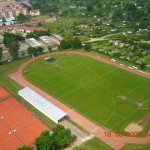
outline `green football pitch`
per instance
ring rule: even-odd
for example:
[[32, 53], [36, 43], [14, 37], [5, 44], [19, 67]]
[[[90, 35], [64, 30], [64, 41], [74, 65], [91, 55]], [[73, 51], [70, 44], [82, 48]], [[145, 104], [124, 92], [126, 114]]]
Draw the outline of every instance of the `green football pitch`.
[[149, 112], [150, 108], [150, 80], [115, 67], [84, 56], [76, 55], [56, 55], [58, 56], [53, 56], [56, 60], [52, 62], [48, 62], [44, 60], [44, 58], [36, 60], [30, 64], [25, 68], [23, 73], [25, 78], [32, 83], [41, 89], [54, 97], [60, 101], [74, 109], [89, 119], [96, 123], [113, 131], [123, 131], [126, 126], [131, 123], [139, 121], [142, 118]]

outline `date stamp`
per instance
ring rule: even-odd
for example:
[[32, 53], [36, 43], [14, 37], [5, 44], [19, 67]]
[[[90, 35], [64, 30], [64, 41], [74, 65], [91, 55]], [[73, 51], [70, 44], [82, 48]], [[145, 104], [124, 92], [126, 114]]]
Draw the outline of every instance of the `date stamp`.
[[[105, 133], [104, 131], [104, 136], [107, 137], [119, 137], [117, 138], [126, 137], [141, 137], [141, 133], [139, 132], [133, 131], [135, 132], [127, 132], [124, 134], [121, 132], [114, 132], [106, 131]], [[146, 136], [150, 137], [150, 132], [148, 133], [147, 134]]]

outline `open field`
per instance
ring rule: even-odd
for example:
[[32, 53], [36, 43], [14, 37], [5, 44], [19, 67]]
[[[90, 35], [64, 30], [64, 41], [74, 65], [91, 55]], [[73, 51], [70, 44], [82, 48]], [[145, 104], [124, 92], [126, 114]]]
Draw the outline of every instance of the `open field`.
[[[35, 61], [27, 66], [24, 71], [24, 77], [35, 85], [54, 97], [73, 108], [91, 120], [95, 122], [101, 126], [103, 126], [117, 132], [119, 131], [123, 132], [125, 127], [130, 123], [139, 121], [143, 117], [149, 112], [150, 104], [150, 95], [149, 90], [150, 80], [134, 74], [128, 72], [92, 59], [83, 56], [73, 55], [60, 55], [54, 56], [57, 60], [52, 63], [46, 62], [43, 58]], [[148, 130], [148, 126], [146, 129]]]
[[81, 145], [79, 150], [113, 150], [113, 149], [103, 142], [101, 141], [97, 138], [94, 138], [86, 142]]
[[[94, 138], [82, 144], [79, 148], [80, 149], [74, 149], [77, 150], [111, 150], [113, 149], [106, 144], [97, 138]], [[150, 148], [150, 144], [127, 144], [122, 148], [120, 149], [122, 150], [149, 150]]]
[[33, 20], [38, 20], [47, 19], [51, 16], [41, 15], [39, 16], [33, 16], [32, 15], [31, 20], [35, 21]]
[[63, 32], [61, 31], [69, 28], [73, 26], [74, 22], [79, 22], [83, 19], [77, 18], [73, 18], [69, 17], [71, 18], [59, 18], [58, 17], [57, 22], [53, 23], [44, 24], [40, 27], [42, 27], [46, 29], [51, 29], [49, 30], [55, 33]]
[[121, 150], [130, 150], [132, 149], [133, 150], [149, 150], [150, 148], [150, 144], [129, 144], [125, 145], [122, 149], [121, 147]]

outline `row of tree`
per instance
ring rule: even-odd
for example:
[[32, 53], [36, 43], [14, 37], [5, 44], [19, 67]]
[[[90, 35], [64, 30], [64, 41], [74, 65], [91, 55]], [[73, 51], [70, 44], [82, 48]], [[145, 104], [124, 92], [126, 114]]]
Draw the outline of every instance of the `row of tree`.
[[31, 20], [29, 19], [31, 19], [29, 15], [25, 15], [21, 13], [18, 13], [20, 14], [16, 17], [18, 18], [16, 18], [19, 23], [23, 23], [29, 21]]
[[[71, 131], [69, 129], [65, 129], [64, 126], [60, 125], [57, 125], [51, 132], [47, 131], [42, 132], [40, 136], [39, 137], [35, 139], [35, 145], [37, 149], [38, 150], [60, 150], [61, 148], [65, 148], [67, 146], [72, 142], [73, 138], [71, 134]], [[24, 146], [18, 149], [19, 150], [34, 150], [30, 147], [28, 147]]]
[[4, 39], [3, 37], [3, 42], [8, 49], [9, 52], [12, 57], [12, 58], [17, 59], [18, 59], [19, 52], [18, 54], [18, 52], [20, 48], [20, 41], [25, 41], [25, 38], [20, 35], [18, 35], [11, 33], [5, 32], [3, 35]]
[[28, 54], [32, 56], [33, 57], [37, 55], [38, 54], [42, 53], [43, 52], [43, 48], [41, 47], [33, 48], [35, 47], [29, 47], [27, 50]]
[[50, 30], [46, 31], [35, 31], [31, 32], [26, 35], [26, 38], [33, 38], [37, 39], [41, 36], [46, 36], [44, 35], [50, 36], [51, 35]]
[[62, 49], [67, 49], [71, 48], [76, 49], [81, 49], [82, 47], [86, 50], [89, 51], [87, 50], [91, 50], [92, 46], [91, 48], [91, 43], [85, 43], [83, 46], [82, 43], [78, 37], [76, 37], [70, 40], [62, 40], [60, 43], [60, 44], [59, 48]]

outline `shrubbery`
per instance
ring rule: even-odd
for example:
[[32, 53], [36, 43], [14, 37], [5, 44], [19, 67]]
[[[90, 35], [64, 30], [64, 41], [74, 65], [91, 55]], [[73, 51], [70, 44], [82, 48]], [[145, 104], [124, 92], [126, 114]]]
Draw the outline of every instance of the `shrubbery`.
[[[40, 136], [39, 137], [35, 139], [35, 145], [37, 149], [38, 150], [60, 150], [61, 148], [65, 148], [67, 146], [71, 143], [72, 139], [71, 131], [69, 129], [65, 129], [64, 126], [60, 125], [57, 125], [51, 132], [47, 131], [42, 132]], [[33, 150], [31, 149], [33, 148], [24, 146], [18, 149], [19, 150]]]

